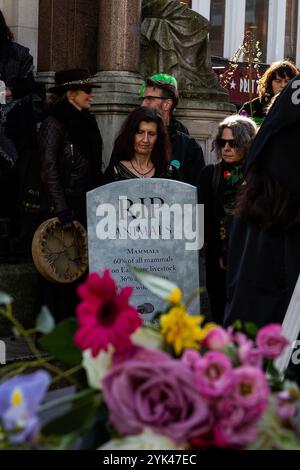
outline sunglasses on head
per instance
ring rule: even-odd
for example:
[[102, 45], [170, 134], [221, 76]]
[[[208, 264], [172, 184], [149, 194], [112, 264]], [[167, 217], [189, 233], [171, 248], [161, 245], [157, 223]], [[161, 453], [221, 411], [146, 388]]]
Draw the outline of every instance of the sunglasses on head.
[[217, 141], [218, 145], [223, 148], [224, 146], [225, 148], [226, 142], [232, 148], [234, 148], [239, 147], [234, 139], [226, 139], [218, 138]]

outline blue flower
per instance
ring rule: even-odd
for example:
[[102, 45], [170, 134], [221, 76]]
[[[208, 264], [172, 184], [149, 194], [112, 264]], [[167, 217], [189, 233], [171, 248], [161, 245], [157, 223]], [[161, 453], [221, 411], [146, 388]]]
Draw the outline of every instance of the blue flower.
[[0, 385], [0, 422], [8, 434], [10, 442], [14, 444], [29, 443], [34, 443], [39, 431], [39, 420], [36, 414], [39, 404], [43, 399], [48, 388], [51, 378], [50, 374], [44, 371], [38, 371], [31, 374], [23, 375], [19, 375], [7, 380]]

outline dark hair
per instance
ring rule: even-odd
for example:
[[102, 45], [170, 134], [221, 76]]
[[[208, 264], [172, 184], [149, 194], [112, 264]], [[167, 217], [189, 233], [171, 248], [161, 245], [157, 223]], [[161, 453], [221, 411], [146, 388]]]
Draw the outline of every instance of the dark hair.
[[300, 226], [300, 197], [290, 191], [272, 178], [270, 174], [264, 169], [264, 157], [254, 162], [246, 176], [246, 184], [242, 186], [240, 194], [237, 199], [235, 213], [257, 228], [272, 231], [270, 232], [280, 233]]
[[0, 44], [2, 44], [8, 41], [12, 41], [14, 40], [14, 36], [13, 34], [7, 25], [3, 14], [1, 10], [0, 11]]
[[259, 82], [259, 98], [261, 102], [268, 102], [274, 95], [272, 87], [272, 82], [276, 77], [277, 75], [281, 78], [289, 77], [291, 79], [295, 77], [299, 73], [297, 68], [291, 61], [287, 60], [275, 62], [270, 65], [270, 66], [265, 72], [261, 78]]
[[141, 122], [154, 122], [157, 126], [157, 140], [151, 154], [151, 160], [153, 164], [158, 171], [164, 170], [167, 166], [170, 160], [171, 149], [169, 137], [161, 116], [158, 110], [146, 107], [140, 107], [129, 114], [122, 126], [119, 134], [115, 142], [113, 150], [113, 158], [118, 161], [125, 160], [130, 161], [134, 155], [134, 136], [139, 130], [139, 126]]

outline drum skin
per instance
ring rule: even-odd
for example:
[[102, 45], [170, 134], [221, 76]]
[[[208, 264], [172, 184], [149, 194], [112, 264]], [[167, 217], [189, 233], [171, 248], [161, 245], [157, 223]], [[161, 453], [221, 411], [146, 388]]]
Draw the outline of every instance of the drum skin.
[[39, 226], [34, 235], [32, 243], [32, 255], [35, 266], [42, 276], [49, 281], [61, 283], [69, 283], [77, 280], [84, 274], [88, 266], [88, 258], [87, 235], [85, 228], [77, 221], [73, 222], [72, 225], [62, 225], [57, 217], [45, 221]]

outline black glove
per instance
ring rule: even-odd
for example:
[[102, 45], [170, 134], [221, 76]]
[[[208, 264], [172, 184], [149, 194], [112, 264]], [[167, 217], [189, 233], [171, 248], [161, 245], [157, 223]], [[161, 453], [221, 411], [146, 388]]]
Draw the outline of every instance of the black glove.
[[70, 224], [71, 223], [75, 220], [76, 220], [75, 215], [75, 213], [71, 210], [65, 210], [56, 214], [60, 221], [62, 225]]

